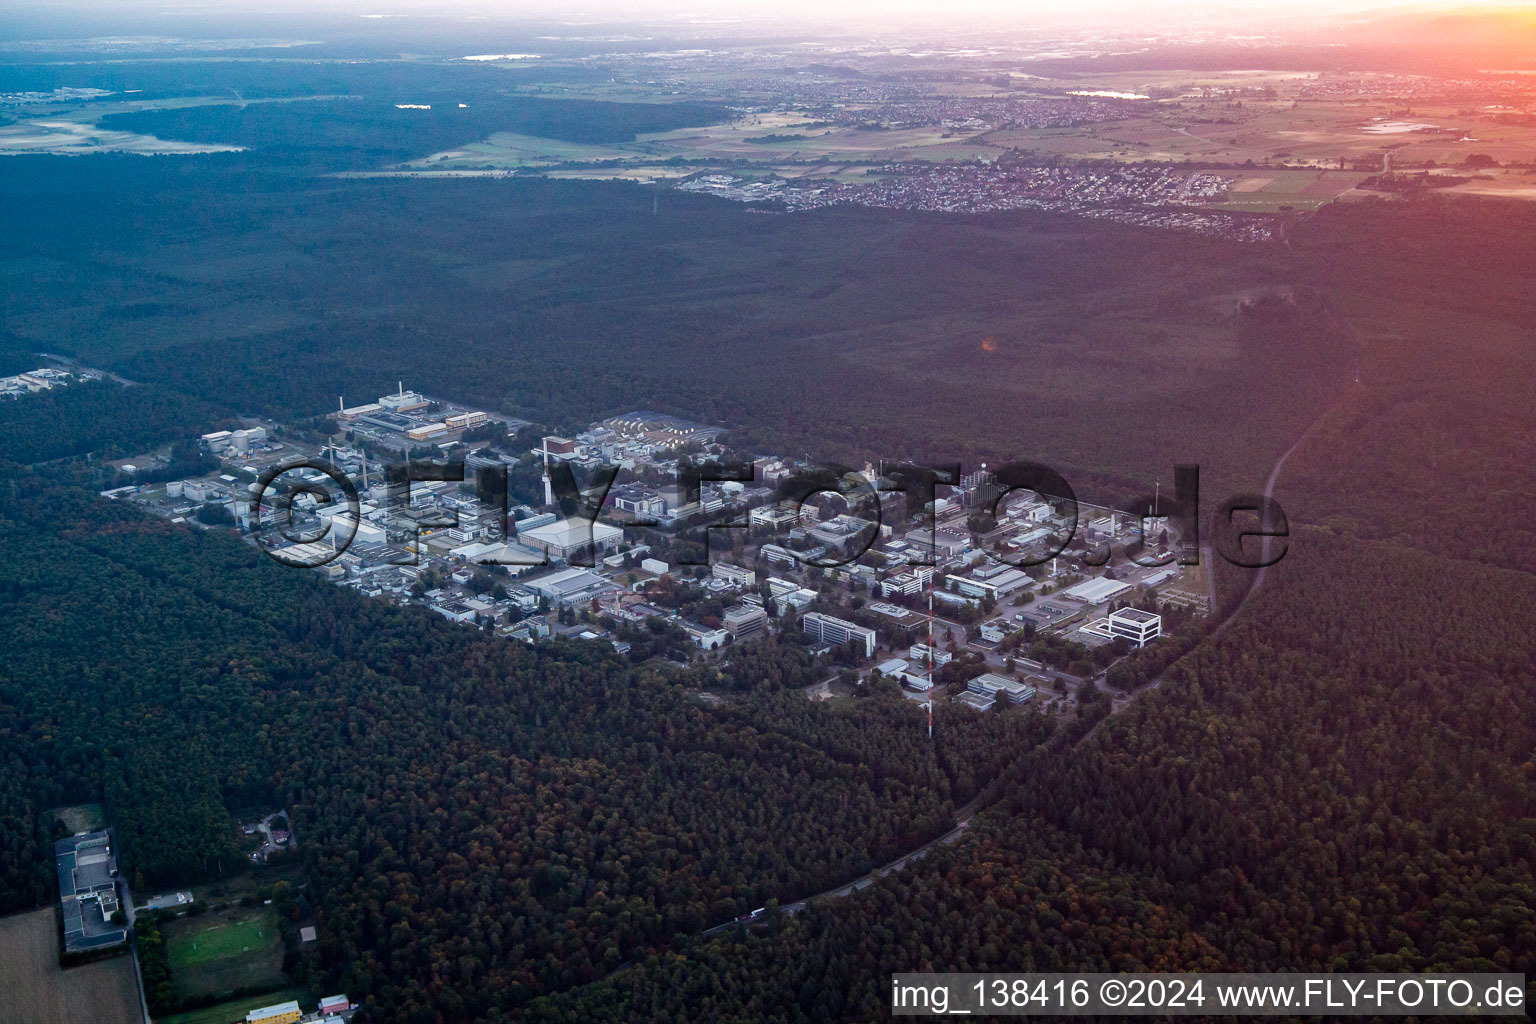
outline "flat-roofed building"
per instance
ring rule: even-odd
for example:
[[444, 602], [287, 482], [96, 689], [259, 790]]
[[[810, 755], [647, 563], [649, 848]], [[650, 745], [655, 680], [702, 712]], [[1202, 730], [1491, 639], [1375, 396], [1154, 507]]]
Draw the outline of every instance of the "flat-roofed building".
[[568, 568], [522, 584], [529, 590], [545, 598], [555, 605], [576, 603], [618, 588], [612, 582], [602, 575], [584, 568]]
[[749, 524], [754, 527], [766, 527], [776, 530], [799, 525], [802, 520], [800, 508], [795, 502], [784, 501], [776, 504], [754, 508], [749, 513]]
[[794, 566], [798, 560], [788, 549], [779, 545], [765, 544], [760, 547], [760, 554], [770, 565], [783, 566]]
[[541, 451], [545, 457], [556, 459], [568, 459], [576, 454], [579, 445], [573, 440], [558, 436], [544, 436], [541, 441]]
[[1111, 612], [1108, 618], [1111, 633], [1118, 637], [1123, 637], [1131, 641], [1138, 647], [1143, 646], [1161, 634], [1161, 615], [1134, 608], [1125, 608]]
[[623, 530], [608, 524], [575, 518], [571, 518], [529, 528], [518, 523], [518, 543], [543, 551], [552, 559], [567, 560], [588, 548], [595, 554], [605, 552], [615, 547], [623, 539]]
[[1032, 586], [1035, 580], [1016, 568], [1007, 567], [1002, 570], [988, 573], [978, 572], [970, 576], [951, 574], [946, 577], [947, 584], [958, 593], [968, 597], [998, 599]]
[[956, 702], [970, 707], [978, 711], [987, 711], [992, 709], [996, 702], [994, 698], [968, 690], [956, 697]]
[[419, 426], [410, 428], [406, 431], [406, 435], [410, 440], [424, 441], [446, 436], [451, 430], [445, 422], [433, 422]]
[[108, 947], [126, 941], [126, 927], [111, 921], [120, 908], [116, 884], [117, 869], [108, 831], [81, 834], [55, 843], [55, 855], [64, 927], [65, 952], [81, 952]]
[[403, 382], [398, 386], [397, 393], [380, 397], [377, 403], [386, 409], [397, 413], [412, 411], [424, 408], [430, 404], [424, 396], [414, 391], [403, 390]]
[[1007, 637], [1012, 629], [1005, 619], [994, 619], [981, 625], [978, 630], [981, 640], [990, 643], [999, 643]]
[[872, 657], [876, 646], [876, 631], [818, 612], [809, 612], [801, 617], [801, 631], [825, 643], [842, 644], [852, 640], [863, 649], [865, 657]]
[[726, 610], [722, 618], [724, 627], [733, 638], [738, 641], [767, 632], [768, 618], [763, 608], [744, 605], [740, 605]]
[[1128, 583], [1103, 577], [1098, 577], [1078, 584], [1064, 591], [1065, 596], [1094, 605], [1100, 605], [1130, 590], [1132, 586]]
[[994, 673], [988, 672], [975, 677], [968, 682], [967, 689], [973, 693], [994, 699], [1002, 699], [1012, 706], [1022, 704], [1035, 697], [1036, 691], [1034, 686]]
[[917, 595], [927, 584], [932, 577], [933, 569], [927, 566], [914, 566], [901, 570], [880, 582], [881, 596], [888, 597], [898, 594], [907, 595]]
[[[911, 646], [908, 651], [908, 657], [914, 664], [925, 668], [929, 664], [930, 654], [930, 649], [927, 644], [919, 643]], [[949, 652], [935, 648], [931, 650], [932, 664], [935, 668], [941, 667], [951, 661], [953, 656]]]
[[300, 1020], [303, 1014], [297, 1001], [289, 1001], [249, 1011], [245, 1019], [247, 1024], [288, 1024]]
[[717, 579], [738, 587], [749, 587], [754, 585], [756, 581], [756, 575], [754, 571], [727, 562], [716, 562], [712, 567], [712, 575]]
[[684, 621], [680, 625], [698, 647], [703, 650], [712, 650], [723, 646], [729, 635], [725, 629], [708, 627], [699, 623]]
[[789, 593], [784, 594], [776, 599], [781, 606], [786, 606], [801, 612], [815, 602], [818, 595], [815, 591], [802, 588]]
[[766, 582], [770, 597], [776, 599], [800, 589], [798, 584], [792, 581], [777, 577], [767, 577]]
[[377, 403], [367, 403], [367, 404], [351, 407], [341, 407], [338, 413], [338, 419], [345, 421], [350, 421], [383, 411], [384, 407]]

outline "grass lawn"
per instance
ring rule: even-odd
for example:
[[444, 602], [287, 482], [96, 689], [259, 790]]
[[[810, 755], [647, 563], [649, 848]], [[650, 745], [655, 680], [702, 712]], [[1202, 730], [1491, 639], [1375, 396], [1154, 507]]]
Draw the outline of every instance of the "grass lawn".
[[265, 948], [276, 938], [276, 924], [269, 910], [264, 914], [249, 918], [234, 920], [180, 935], [170, 944], [169, 953], [172, 968], [199, 965]]
[[267, 907], [234, 909], [179, 919], [164, 926], [172, 983], [182, 999], [204, 999], [261, 986], [280, 986], [284, 981], [282, 970], [283, 946], [274, 911]]
[[251, 1010], [291, 1000], [298, 1000], [303, 1008], [311, 1010], [309, 993], [301, 989], [281, 989], [259, 996], [242, 998], [207, 1007], [157, 1018], [155, 1024], [237, 1024], [244, 1021], [247, 1013]]

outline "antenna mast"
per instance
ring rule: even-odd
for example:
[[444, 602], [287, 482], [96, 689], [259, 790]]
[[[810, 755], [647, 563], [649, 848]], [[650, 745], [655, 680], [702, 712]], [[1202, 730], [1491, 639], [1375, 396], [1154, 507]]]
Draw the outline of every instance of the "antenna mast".
[[927, 593], [928, 635], [927, 666], [928, 696], [927, 703], [928, 725], [928, 738], [932, 740], [933, 730], [933, 667], [935, 659], [933, 611], [933, 584], [934, 572], [930, 566]]

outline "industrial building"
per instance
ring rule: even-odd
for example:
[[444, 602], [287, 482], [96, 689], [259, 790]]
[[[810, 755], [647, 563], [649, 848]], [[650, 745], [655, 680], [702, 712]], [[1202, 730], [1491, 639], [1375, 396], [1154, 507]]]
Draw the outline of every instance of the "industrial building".
[[117, 869], [109, 831], [82, 834], [55, 842], [56, 864], [64, 926], [64, 943], [66, 952], [82, 952], [104, 948], [126, 941], [126, 927], [111, 920], [121, 908], [116, 886]]
[[550, 559], [567, 561], [589, 548], [596, 554], [611, 550], [623, 539], [623, 530], [601, 522], [572, 518], [529, 528], [519, 522], [517, 539], [520, 543], [544, 552]]
[[616, 589], [616, 585], [603, 576], [584, 568], [569, 568], [522, 584], [529, 590], [550, 601], [551, 605], [571, 604], [590, 599], [602, 593]]
[[1131, 584], [1103, 577], [1099, 577], [1082, 582], [1064, 591], [1065, 596], [1094, 605], [1100, 605], [1131, 590]]
[[397, 394], [381, 396], [377, 404], [392, 412], [397, 413], [409, 412], [426, 408], [430, 403], [424, 396], [414, 391], [404, 391], [403, 382], [399, 382]]
[[1027, 588], [1034, 584], [1034, 580], [1018, 569], [1006, 566], [993, 566], [978, 570], [970, 576], [951, 574], [946, 577], [947, 585], [956, 592], [968, 597], [999, 599]]

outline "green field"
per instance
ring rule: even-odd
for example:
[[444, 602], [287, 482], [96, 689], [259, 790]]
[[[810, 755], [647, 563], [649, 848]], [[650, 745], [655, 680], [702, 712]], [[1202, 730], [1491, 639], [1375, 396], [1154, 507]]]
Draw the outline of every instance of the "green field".
[[181, 999], [202, 999], [264, 985], [283, 984], [282, 964], [283, 948], [275, 913], [269, 908], [231, 910], [173, 921], [164, 926], [172, 981]]
[[265, 948], [276, 938], [276, 928], [271, 913], [267, 912], [257, 917], [199, 929], [188, 934], [180, 934], [169, 944], [169, 954], [172, 968], [199, 965]]
[[307, 1009], [312, 1009], [308, 1004], [311, 997], [305, 990], [291, 988], [273, 991], [259, 996], [241, 998], [206, 1007], [157, 1018], [155, 1024], [236, 1024], [243, 1021], [250, 1010], [296, 999]]

